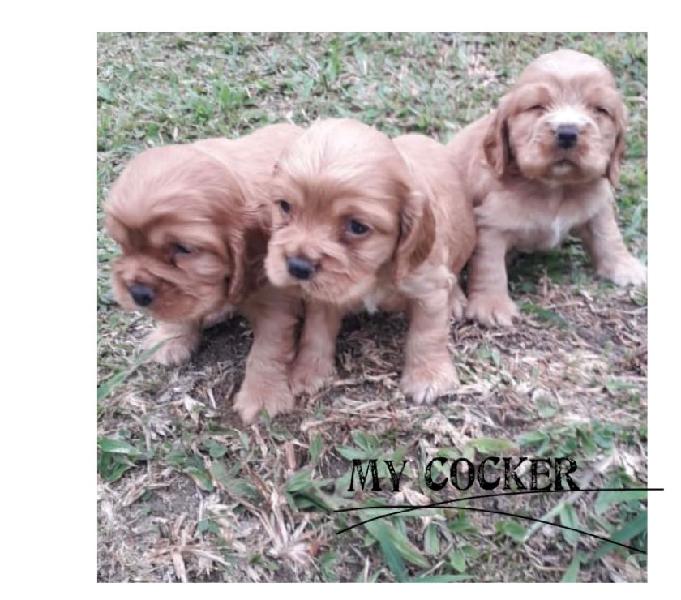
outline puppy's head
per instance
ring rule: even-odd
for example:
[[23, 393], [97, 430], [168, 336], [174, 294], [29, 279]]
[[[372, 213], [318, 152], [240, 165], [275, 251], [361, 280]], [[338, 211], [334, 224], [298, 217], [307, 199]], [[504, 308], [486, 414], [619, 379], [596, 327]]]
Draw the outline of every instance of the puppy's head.
[[581, 183], [606, 175], [615, 186], [619, 175], [619, 167], [624, 150], [624, 133], [626, 121], [626, 112], [612, 75], [600, 61], [590, 56], [570, 50], [560, 50], [539, 57], [524, 70], [514, 88], [502, 98], [484, 141], [484, 148], [487, 160], [499, 177], [508, 172], [518, 172], [526, 178], [547, 180], [557, 183]]
[[243, 273], [243, 247], [242, 198], [239, 186], [222, 163], [189, 145], [172, 145], [144, 151], [130, 162], [113, 186], [105, 205], [107, 231], [120, 246], [123, 255], [114, 262], [112, 279], [114, 295], [121, 306], [130, 310], [142, 308], [161, 321], [176, 322], [198, 319], [230, 302], [237, 302], [241, 293]]
[[380, 274], [385, 272], [399, 279], [409, 268], [425, 260], [432, 244], [433, 218], [422, 196], [414, 191], [408, 167], [390, 139], [373, 128], [350, 119], [330, 119], [315, 123], [284, 152], [274, 170], [271, 194], [273, 205], [272, 230], [266, 262], [267, 275], [273, 284], [279, 286], [297, 286], [307, 297], [336, 304], [344, 304], [358, 300], [371, 290]]

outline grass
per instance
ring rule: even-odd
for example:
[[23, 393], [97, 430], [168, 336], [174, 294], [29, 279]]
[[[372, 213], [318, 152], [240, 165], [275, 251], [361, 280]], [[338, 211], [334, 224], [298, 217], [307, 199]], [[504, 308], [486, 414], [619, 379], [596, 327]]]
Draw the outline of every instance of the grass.
[[[100, 34], [98, 42], [98, 469], [98, 579], [104, 581], [560, 581], [645, 581], [646, 555], [629, 553], [562, 529], [528, 527], [528, 522], [465, 510], [442, 509], [376, 521], [338, 536], [334, 530], [356, 522], [356, 516], [328, 514], [335, 508], [379, 502], [418, 503], [447, 498], [425, 487], [422, 468], [432, 456], [573, 455], [580, 465], [579, 476], [593, 487], [647, 484], [647, 298], [644, 290], [621, 290], [595, 279], [580, 245], [572, 240], [556, 252], [517, 258], [511, 271], [511, 291], [523, 310], [522, 322], [512, 331], [486, 330], [468, 322], [452, 326], [451, 348], [462, 382], [459, 392], [430, 406], [415, 406], [401, 397], [398, 384], [405, 328], [401, 315], [356, 316], [346, 319], [338, 344], [338, 381], [327, 391], [303, 401], [296, 413], [243, 428], [226, 401], [238, 386], [251, 337], [246, 322], [237, 318], [210, 331], [192, 363], [172, 370], [141, 362], [137, 348], [150, 323], [143, 315], [120, 312], [112, 300], [108, 277], [116, 245], [101, 231], [101, 201], [128, 158], [148, 146], [220, 135], [232, 137], [286, 118], [304, 126], [319, 116], [354, 116], [392, 135], [415, 130], [446, 142], [459, 128], [488, 111], [527, 62], [539, 54], [562, 46], [598, 55], [613, 69], [629, 110], [628, 148], [618, 197], [622, 229], [632, 252], [646, 260], [647, 178], [647, 39], [643, 34]], [[543, 517], [645, 547], [647, 511], [644, 498], [601, 494], [545, 495], [474, 504]], [[399, 493], [347, 492], [353, 457], [409, 460]]]

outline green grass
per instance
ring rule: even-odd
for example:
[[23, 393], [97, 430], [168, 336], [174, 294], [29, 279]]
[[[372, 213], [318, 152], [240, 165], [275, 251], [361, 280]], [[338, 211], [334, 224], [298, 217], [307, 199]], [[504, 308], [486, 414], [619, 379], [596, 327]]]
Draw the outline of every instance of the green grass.
[[[289, 120], [304, 126], [319, 116], [353, 116], [391, 135], [418, 131], [446, 142], [464, 125], [488, 112], [528, 61], [543, 52], [566, 46], [597, 55], [613, 69], [629, 111], [628, 147], [618, 194], [621, 228], [634, 254], [647, 259], [647, 40], [644, 34], [100, 34], [98, 44], [98, 469], [98, 579], [105, 581], [458, 581], [642, 581], [646, 579], [646, 557], [555, 530], [531, 528], [528, 522], [447, 508], [391, 517], [337, 536], [336, 529], [357, 522], [355, 516], [329, 514], [335, 507], [442, 499], [424, 485], [423, 466], [435, 455], [479, 458], [490, 453], [575, 456], [591, 486], [646, 484], [647, 478], [647, 296], [645, 290], [621, 290], [595, 279], [580, 244], [573, 240], [555, 252], [519, 257], [512, 265], [510, 286], [524, 316], [514, 331], [489, 331], [469, 323], [453, 325], [451, 348], [463, 384], [458, 394], [429, 406], [414, 406], [398, 392], [406, 321], [400, 315], [354, 316], [346, 319], [338, 344], [338, 381], [326, 392], [301, 402], [297, 412], [244, 429], [229, 408], [229, 396], [239, 384], [251, 334], [244, 320], [235, 319], [208, 332], [197, 356], [187, 365], [172, 370], [140, 362], [139, 342], [151, 324], [143, 315], [121, 312], [112, 299], [108, 276], [117, 248], [101, 229], [101, 202], [126, 161], [148, 146], [213, 136], [239, 136], [268, 123]], [[645, 547], [646, 499], [584, 494], [573, 498], [541, 496], [505, 500], [502, 509], [553, 519]], [[352, 457], [408, 459], [400, 495], [347, 492]]]

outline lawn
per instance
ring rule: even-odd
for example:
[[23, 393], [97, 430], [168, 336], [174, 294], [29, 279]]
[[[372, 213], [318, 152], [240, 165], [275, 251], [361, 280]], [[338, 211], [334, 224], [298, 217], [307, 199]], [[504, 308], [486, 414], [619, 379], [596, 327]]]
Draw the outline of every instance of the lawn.
[[[362, 581], [440, 580], [493, 581], [646, 581], [646, 556], [566, 530], [488, 513], [443, 508], [381, 519], [339, 535], [335, 531], [360, 519], [333, 509], [376, 503], [421, 504], [456, 496], [454, 488], [433, 493], [423, 482], [423, 466], [434, 456], [481, 458], [489, 454], [516, 456], [574, 456], [582, 487], [644, 487], [647, 483], [647, 297], [644, 289], [618, 289], [595, 278], [579, 242], [571, 239], [558, 251], [514, 259], [510, 273], [511, 292], [522, 308], [522, 320], [511, 330], [490, 330], [471, 323], [452, 323], [450, 346], [462, 383], [458, 392], [431, 405], [414, 405], [398, 391], [406, 322], [401, 315], [359, 315], [346, 319], [337, 345], [337, 380], [328, 390], [301, 400], [295, 413], [244, 428], [230, 408], [231, 396], [238, 387], [252, 335], [246, 322], [238, 317], [209, 331], [194, 360], [176, 369], [141, 362], [138, 344], [152, 324], [143, 314], [122, 313], [111, 296], [109, 274], [117, 248], [102, 230], [101, 203], [127, 160], [146, 147], [213, 136], [237, 137], [265, 124], [286, 120], [305, 126], [320, 116], [353, 116], [391, 135], [416, 131], [446, 142], [464, 125], [488, 112], [528, 61], [543, 52], [566, 46], [598, 56], [613, 70], [629, 111], [628, 145], [618, 195], [620, 223], [630, 249], [646, 262], [647, 226], [647, 38], [639, 34], [99, 34], [97, 75], [98, 259], [98, 581]], [[468, 505], [531, 515], [645, 548], [647, 511], [645, 496], [598, 492], [489, 499]], [[399, 493], [347, 492], [352, 458], [408, 459]]]

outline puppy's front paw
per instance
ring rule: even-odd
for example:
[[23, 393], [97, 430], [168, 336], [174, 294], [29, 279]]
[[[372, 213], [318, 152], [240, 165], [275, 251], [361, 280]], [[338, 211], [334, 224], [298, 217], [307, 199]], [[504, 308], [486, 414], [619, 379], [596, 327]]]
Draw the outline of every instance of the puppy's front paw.
[[619, 286], [634, 285], [642, 285], [646, 283], [647, 275], [647, 268], [631, 254], [611, 263], [602, 265], [598, 269], [598, 274], [603, 277], [608, 279]]
[[257, 381], [245, 381], [234, 400], [234, 409], [240, 416], [245, 425], [255, 421], [261, 410], [265, 409], [271, 418], [278, 414], [291, 411], [294, 406], [294, 398], [288, 386], [285, 382], [273, 386], [264, 379]]
[[330, 359], [324, 358], [317, 356], [301, 355], [295, 359], [290, 378], [290, 384], [294, 395], [298, 395], [302, 393], [312, 394], [320, 390], [324, 387], [334, 378], [335, 372], [335, 367], [333, 363]]
[[235, 396], [233, 407], [235, 411], [239, 414], [244, 424], [249, 424], [254, 421], [261, 410], [264, 406], [264, 398], [260, 395], [255, 394], [244, 385]]
[[434, 361], [433, 363], [419, 362], [419, 364], [405, 367], [401, 382], [402, 391], [406, 395], [412, 397], [416, 403], [431, 402], [441, 396], [453, 393], [460, 384], [454, 366], [449, 359], [440, 361]]
[[198, 331], [188, 330], [181, 333], [170, 331], [162, 327], [158, 327], [145, 338], [143, 345], [145, 350], [149, 350], [160, 344], [161, 344], [152, 355], [149, 359], [164, 365], [177, 365], [188, 361], [191, 355], [198, 345], [200, 340], [200, 334]]
[[469, 297], [466, 309], [466, 314], [467, 318], [477, 321], [487, 326], [493, 326], [497, 325], [509, 327], [513, 325], [513, 319], [519, 317], [519, 311], [515, 304], [507, 294], [488, 295], [486, 294], [473, 294]]

